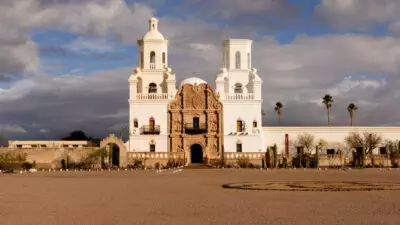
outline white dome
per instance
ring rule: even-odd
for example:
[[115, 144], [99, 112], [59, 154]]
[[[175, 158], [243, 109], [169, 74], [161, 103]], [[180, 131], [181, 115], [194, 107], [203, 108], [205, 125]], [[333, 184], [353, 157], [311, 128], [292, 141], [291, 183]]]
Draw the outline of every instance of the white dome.
[[200, 78], [195, 77], [192, 77], [188, 78], [182, 81], [180, 84], [179, 88], [181, 88], [183, 85], [188, 84], [194, 85], [197, 84], [195, 85], [203, 84], [207, 84], [207, 82]]
[[164, 36], [158, 31], [158, 19], [157, 19], [153, 17], [149, 20], [149, 31], [144, 35], [143, 39], [146, 40], [165, 40]]
[[146, 40], [165, 40], [164, 36], [157, 30], [152, 30], [148, 31], [144, 36], [143, 39]]

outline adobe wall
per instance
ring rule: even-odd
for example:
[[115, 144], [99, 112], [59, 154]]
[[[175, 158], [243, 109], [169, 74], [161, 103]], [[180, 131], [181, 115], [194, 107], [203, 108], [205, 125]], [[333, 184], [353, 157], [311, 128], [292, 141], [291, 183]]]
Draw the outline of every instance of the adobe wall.
[[91, 147], [86, 148], [44, 148], [0, 148], [0, 153], [10, 152], [27, 153], [27, 162], [33, 163], [35, 160], [36, 168], [61, 168], [61, 160], [66, 159], [67, 155], [71, 161], [78, 162], [83, 159], [89, 154], [99, 148]]

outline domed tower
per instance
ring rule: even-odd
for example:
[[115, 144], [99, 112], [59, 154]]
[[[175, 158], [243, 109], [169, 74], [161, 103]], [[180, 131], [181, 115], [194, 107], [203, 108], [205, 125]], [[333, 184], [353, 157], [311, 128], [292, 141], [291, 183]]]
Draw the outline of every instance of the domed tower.
[[168, 41], [158, 29], [158, 20], [153, 17], [148, 21], [148, 31], [142, 38], [137, 41], [138, 49], [138, 67], [135, 68], [129, 78], [129, 85], [130, 97], [129, 95], [130, 117], [130, 136], [128, 144], [129, 151], [143, 152], [150, 151], [166, 151], [167, 141], [167, 106], [169, 101], [175, 97], [176, 89], [176, 82], [175, 75], [168, 66]]
[[223, 49], [222, 59], [223, 63], [222, 68], [215, 81], [216, 85], [216, 91], [219, 95], [224, 107], [224, 111], [230, 113], [224, 113], [224, 133], [225, 135], [224, 144], [226, 152], [258, 152], [265, 151], [262, 132], [262, 117], [261, 113], [262, 109], [262, 80], [258, 74], [256, 69], [252, 67], [252, 60], [251, 53], [253, 40], [245, 39], [230, 39], [222, 41]]

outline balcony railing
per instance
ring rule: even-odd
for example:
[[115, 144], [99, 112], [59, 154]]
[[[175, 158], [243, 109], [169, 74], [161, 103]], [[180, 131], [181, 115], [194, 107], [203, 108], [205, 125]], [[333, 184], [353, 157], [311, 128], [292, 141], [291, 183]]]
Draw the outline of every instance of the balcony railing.
[[166, 93], [139, 93], [137, 94], [136, 95], [136, 99], [139, 100], [166, 100], [173, 99], [174, 97], [174, 95]]
[[156, 68], [156, 64], [154, 63], [150, 63], [150, 69], [155, 69]]
[[185, 126], [185, 133], [190, 134], [202, 134], [207, 133], [207, 127], [205, 123], [201, 123], [196, 125], [197, 124], [190, 123], [186, 123]]
[[255, 97], [253, 93], [248, 93], [250, 94], [231, 94], [227, 96], [226, 97], [227, 100], [254, 100], [255, 98]]
[[148, 125], [143, 125], [145, 126], [142, 126], [141, 130], [141, 134], [146, 135], [156, 135], [160, 134], [160, 125], [156, 125], [153, 127], [152, 127]]

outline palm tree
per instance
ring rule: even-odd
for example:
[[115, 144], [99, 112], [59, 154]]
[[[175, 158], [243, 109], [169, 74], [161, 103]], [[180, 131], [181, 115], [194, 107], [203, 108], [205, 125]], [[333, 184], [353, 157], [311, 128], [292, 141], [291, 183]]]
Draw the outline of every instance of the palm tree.
[[278, 117], [279, 125], [281, 121], [282, 112], [283, 104], [280, 102], [276, 102], [274, 109], [277, 113]]
[[333, 101], [333, 97], [331, 95], [327, 94], [323, 97], [323, 99], [322, 103], [325, 104], [326, 108], [327, 108], [328, 118], [328, 126], [331, 126], [330, 110], [330, 109], [332, 106]]
[[350, 103], [347, 108], [348, 112], [349, 112], [350, 120], [350, 126], [353, 126], [354, 110], [355, 112], [358, 108], [354, 103]]

